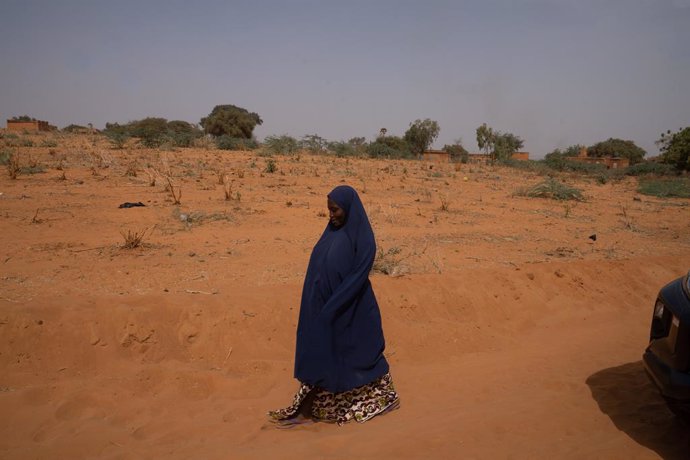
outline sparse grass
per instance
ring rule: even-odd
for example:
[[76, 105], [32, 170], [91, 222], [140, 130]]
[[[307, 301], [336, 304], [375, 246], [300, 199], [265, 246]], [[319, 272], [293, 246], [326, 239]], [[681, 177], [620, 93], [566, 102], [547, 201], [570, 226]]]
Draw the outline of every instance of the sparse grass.
[[638, 192], [642, 194], [664, 198], [670, 197], [681, 198], [690, 198], [690, 178], [686, 177], [679, 177], [675, 178], [657, 178], [640, 180], [638, 188]]
[[266, 161], [266, 165], [264, 171], [264, 172], [269, 173], [275, 173], [277, 170], [277, 166], [275, 161], [271, 158], [270, 158]]
[[447, 195], [440, 195], [439, 198], [441, 203], [440, 208], [440, 210], [445, 212], [449, 211], [449, 208], [450, 204], [449, 199]]
[[8, 157], [6, 165], [7, 169], [10, 179], [15, 180], [21, 171], [21, 166], [17, 157], [14, 153], [10, 153], [9, 157]]
[[147, 168], [143, 171], [147, 174], [149, 186], [153, 187], [156, 185], [156, 181], [159, 174], [158, 173], [154, 168]]
[[27, 165], [21, 168], [21, 172], [24, 174], [32, 174], [41, 173], [45, 172], [45, 167], [39, 163], [37, 159], [31, 155], [29, 155], [27, 161]]
[[133, 160], [128, 164], [124, 174], [127, 177], [137, 177], [137, 165], [138, 167], [136, 160]]
[[167, 184], [166, 190], [170, 193], [174, 205], [178, 205], [181, 203], [181, 199], [182, 191], [180, 186], [175, 186], [172, 182], [171, 176], [166, 176]]
[[[223, 189], [224, 191], [225, 201], [230, 201], [233, 199], [232, 190], [232, 183], [228, 175], [224, 175], [222, 178]], [[239, 196], [239, 191], [238, 194]]]
[[57, 141], [54, 139], [45, 139], [41, 142], [40, 146], [42, 147], [46, 147], [50, 148], [51, 147], [57, 147], [58, 145]]
[[380, 247], [378, 251], [372, 267], [372, 271], [390, 275], [394, 273], [399, 265], [400, 259], [399, 255], [402, 251], [400, 247], [394, 246], [385, 251]]
[[635, 226], [634, 228], [633, 222], [631, 218], [628, 214], [627, 209], [624, 205], [621, 205], [621, 212], [620, 214], [623, 218], [623, 223], [626, 229], [633, 231], [635, 231]]
[[0, 164], [2, 165], [6, 165], [10, 162], [10, 158], [13, 154], [13, 150], [5, 148], [0, 151]]
[[120, 246], [124, 249], [133, 249], [139, 247], [142, 243], [148, 229], [142, 229], [144, 230], [133, 231], [129, 230], [120, 232], [125, 242]]
[[550, 178], [530, 188], [523, 188], [517, 191], [515, 195], [536, 198], [545, 198], [563, 201], [570, 200], [583, 201], [584, 198], [580, 190], [562, 183], [553, 178]]
[[187, 227], [191, 227], [194, 225], [200, 225], [205, 222], [212, 221], [233, 221], [233, 216], [225, 212], [219, 213], [208, 213], [201, 211], [195, 211], [181, 212], [178, 207], [173, 211], [173, 215], [181, 222], [187, 225]]

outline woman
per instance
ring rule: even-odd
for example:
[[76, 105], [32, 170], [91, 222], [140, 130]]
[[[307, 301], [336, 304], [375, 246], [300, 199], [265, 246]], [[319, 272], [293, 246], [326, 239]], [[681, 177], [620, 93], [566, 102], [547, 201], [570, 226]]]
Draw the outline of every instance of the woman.
[[376, 251], [374, 235], [363, 206], [355, 190], [348, 186], [338, 186], [328, 196], [329, 223], [312, 252], [304, 283], [298, 324], [294, 375], [301, 383], [292, 405], [285, 409], [269, 412], [270, 419], [280, 424], [288, 426], [310, 420], [328, 421], [342, 424], [352, 420], [363, 422], [379, 414], [398, 407], [399, 399], [394, 389], [389, 372], [389, 366], [383, 354], [385, 346], [379, 308], [368, 275], [373, 263]]

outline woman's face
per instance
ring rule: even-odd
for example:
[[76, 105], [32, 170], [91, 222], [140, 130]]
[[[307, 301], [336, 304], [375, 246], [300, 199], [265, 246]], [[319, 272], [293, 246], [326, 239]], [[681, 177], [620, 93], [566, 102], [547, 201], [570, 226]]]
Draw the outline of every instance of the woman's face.
[[335, 228], [339, 228], [343, 226], [345, 222], [345, 211], [338, 206], [335, 202], [328, 198], [327, 205], [329, 212], [329, 221]]

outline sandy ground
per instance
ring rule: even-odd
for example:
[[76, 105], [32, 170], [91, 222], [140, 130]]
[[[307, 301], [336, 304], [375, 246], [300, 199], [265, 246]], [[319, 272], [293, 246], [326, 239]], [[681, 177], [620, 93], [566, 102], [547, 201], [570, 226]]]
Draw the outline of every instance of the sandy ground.
[[[604, 184], [568, 175], [559, 178], [583, 190], [587, 201], [574, 204], [515, 196], [517, 189], [542, 181], [543, 177], [500, 167], [341, 159], [305, 155], [273, 158], [278, 171], [265, 173], [267, 158], [248, 153], [194, 149], [165, 152], [139, 149], [116, 151], [97, 138], [78, 136], [58, 139], [58, 147], [16, 148], [24, 163], [37, 162], [46, 172], [10, 179], [3, 170], [0, 179], [0, 419], [0, 459], [104, 458], [109, 459], [168, 458], [513, 458], [690, 459], [690, 431], [673, 417], [644, 373], [640, 358], [647, 342], [652, 307], [659, 287], [690, 269], [690, 200], [653, 198], [636, 194], [636, 179]], [[266, 422], [265, 411], [288, 405], [298, 385], [292, 377], [294, 338], [302, 280], [310, 251], [326, 224], [325, 194], [341, 182], [357, 187], [372, 221], [381, 255], [371, 279], [380, 302], [393, 378], [401, 398], [401, 409], [361, 425], [334, 426], [323, 423], [281, 431]], [[161, 177], [150, 187], [145, 168], [169, 171], [182, 192], [180, 206], [174, 205]], [[121, 233], [145, 231], [142, 247], [125, 250]], [[229, 177], [231, 200], [226, 200], [219, 175]], [[119, 210], [121, 202], [140, 202], [147, 206]]]

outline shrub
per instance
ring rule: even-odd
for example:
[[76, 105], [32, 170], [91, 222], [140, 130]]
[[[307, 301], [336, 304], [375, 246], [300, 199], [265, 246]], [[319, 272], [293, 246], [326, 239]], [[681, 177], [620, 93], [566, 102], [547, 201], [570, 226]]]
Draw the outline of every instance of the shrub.
[[370, 157], [377, 158], [412, 158], [413, 156], [410, 146], [404, 139], [396, 136], [382, 136], [367, 146], [367, 152]]
[[299, 145], [296, 139], [285, 134], [280, 136], [269, 136], [264, 139], [263, 146], [267, 153], [278, 154], [292, 154], [298, 151]]
[[525, 188], [518, 191], [516, 195], [531, 197], [545, 198], [557, 200], [572, 200], [583, 201], [583, 197], [580, 190], [561, 183], [553, 178], [550, 178], [530, 188]]
[[647, 195], [665, 198], [670, 197], [690, 198], [690, 179], [686, 177], [679, 177], [677, 178], [649, 179], [641, 180], [638, 187], [638, 192]]
[[0, 151], [0, 165], [8, 165], [13, 154], [13, 151], [9, 149], [6, 148]]
[[547, 174], [553, 171], [553, 170], [548, 164], [543, 161], [527, 160], [525, 161], [510, 159], [503, 161], [504, 165], [512, 168], [517, 169], [534, 172], [542, 175]]
[[269, 158], [266, 162], [266, 166], [265, 167], [264, 172], [269, 173], [273, 173], [277, 170], [277, 166], [275, 161], [274, 160]]
[[70, 133], [86, 133], [91, 131], [91, 129], [84, 126], [79, 125], [75, 124], [70, 124], [62, 129], [63, 132]]
[[568, 159], [568, 157], [553, 155], [552, 156], [544, 159], [544, 163], [556, 171], [565, 171], [583, 173], [588, 174], [599, 173], [607, 169], [605, 165], [580, 162]]
[[667, 175], [675, 175], [677, 172], [673, 165], [669, 164], [649, 162], [643, 162], [630, 166], [624, 170], [624, 174], [631, 176], [650, 175], [666, 176]]
[[337, 141], [339, 142], [330, 142], [328, 145], [328, 150], [334, 153], [338, 157], [345, 157], [354, 156], [358, 154], [356, 148], [351, 144], [347, 142]]
[[215, 143], [218, 148], [224, 150], [240, 150], [244, 151], [257, 149], [258, 145], [255, 139], [248, 139], [233, 137], [226, 135], [215, 138]]
[[307, 135], [303, 136], [299, 143], [299, 147], [311, 153], [315, 154], [319, 154], [326, 153], [327, 151], [328, 144], [327, 140], [315, 134], [311, 135]]

